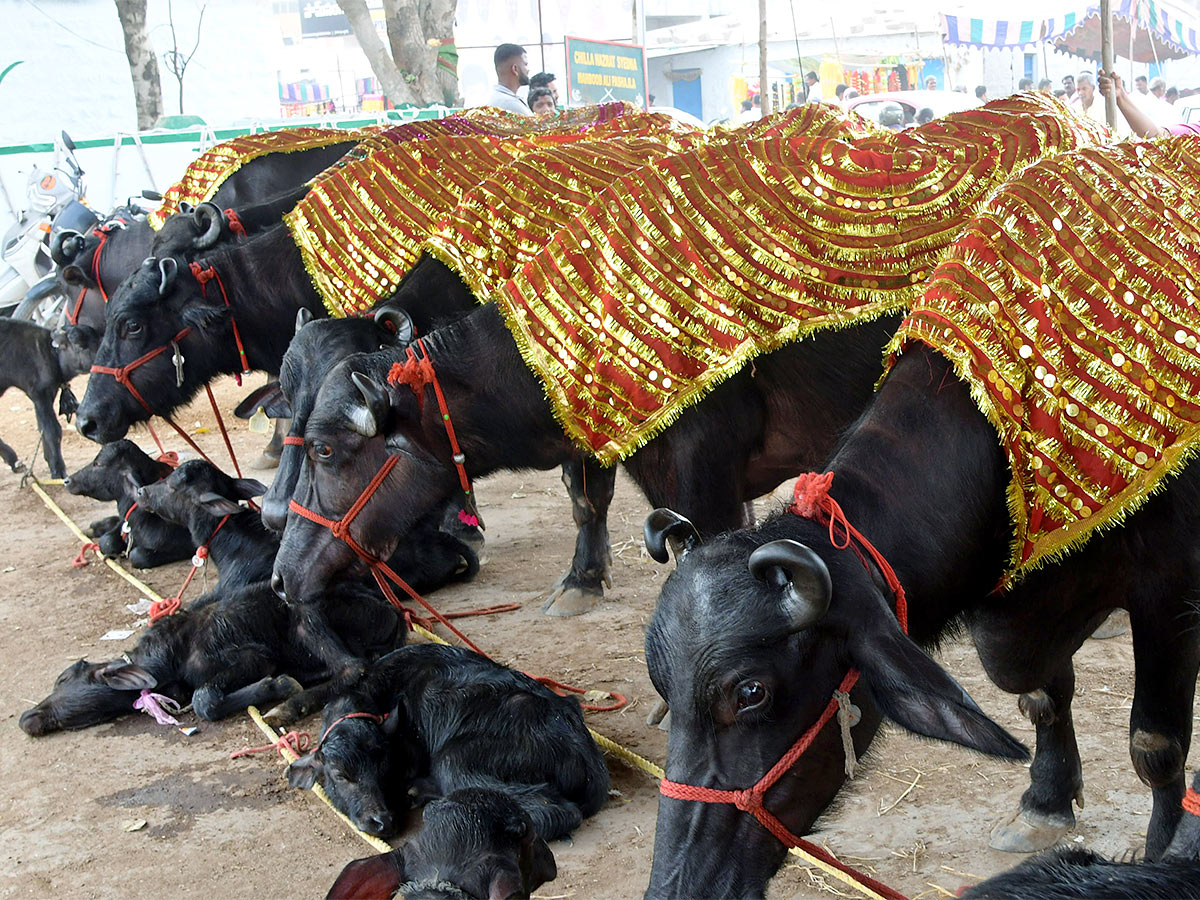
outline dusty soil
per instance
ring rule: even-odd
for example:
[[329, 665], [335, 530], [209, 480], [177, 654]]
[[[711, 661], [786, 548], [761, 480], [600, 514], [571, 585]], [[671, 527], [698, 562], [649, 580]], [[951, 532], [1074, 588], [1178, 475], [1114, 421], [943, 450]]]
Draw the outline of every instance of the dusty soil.
[[[112, 659], [136, 640], [100, 641], [109, 630], [145, 626], [125, 605], [139, 600], [134, 589], [101, 564], [71, 568], [79, 544], [33, 493], [5, 470], [0, 475], [5, 537], [0, 544], [0, 781], [0, 897], [321, 897], [346, 861], [372, 852], [313, 796], [287, 787], [277, 755], [229, 760], [231, 750], [265, 742], [247, 716], [200, 725], [192, 738], [139, 714], [88, 730], [31, 740], [16, 727], [19, 714], [47, 694], [57, 674], [76, 658]], [[439, 592], [435, 601], [445, 612], [519, 600], [519, 612], [466, 621], [467, 634], [506, 663], [579, 685], [620, 691], [630, 698], [628, 709], [588, 715], [592, 727], [657, 762], [665, 757], [665, 735], [643, 722], [655, 699], [644, 665], [643, 634], [665, 572], [646, 557], [639, 534], [648, 506], [627, 479], [620, 480], [610, 522], [615, 553], [614, 586], [599, 609], [573, 620], [551, 619], [540, 613], [540, 599], [569, 563], [574, 533], [565, 492], [556, 473], [515, 473], [487, 479], [477, 486], [488, 529], [488, 560], [475, 583]], [[1028, 774], [949, 746], [919, 741], [891, 729], [817, 839], [911, 897], [937, 897], [1017, 863], [1018, 858], [986, 849], [989, 827], [1014, 809]], [[1076, 707], [1088, 805], [1069, 840], [1118, 856], [1141, 846], [1151, 798], [1129, 768], [1126, 722], [1132, 690], [1132, 654], [1127, 638], [1087, 643], [1078, 656], [1079, 690]], [[641, 897], [649, 876], [657, 793], [652, 779], [614, 760], [612, 801], [568, 841], [554, 844], [560, 876], [534, 895], [544, 899]], [[995, 690], [982, 673], [969, 642], [952, 642], [940, 658], [990, 714], [1029, 742], [1033, 731], [1017, 712], [1015, 698]], [[32, 408], [24, 396], [10, 392], [0, 403], [0, 433], [24, 455], [37, 443]], [[772, 898], [828, 896], [823, 877], [799, 864], [788, 864], [771, 885]], [[82, 525], [109, 513], [106, 506], [50, 487], [51, 495]], [[175, 592], [188, 567], [182, 564], [138, 574], [159, 592]], [[69, 430], [63, 448], [71, 471], [91, 459], [97, 447]], [[264, 440], [237, 421], [233, 438], [243, 462], [255, 457]], [[206, 410], [196, 406], [178, 418], [187, 425], [212, 425]], [[216, 391], [225, 410], [243, 393], [230, 381]], [[197, 438], [218, 462], [225, 461], [215, 432]], [[153, 445], [144, 429], [132, 435], [149, 450]]]

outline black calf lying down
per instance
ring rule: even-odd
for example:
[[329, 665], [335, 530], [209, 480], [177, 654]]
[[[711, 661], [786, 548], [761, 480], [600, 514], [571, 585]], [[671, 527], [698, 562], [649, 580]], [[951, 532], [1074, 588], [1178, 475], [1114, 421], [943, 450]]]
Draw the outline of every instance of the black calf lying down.
[[[214, 598], [214, 591], [176, 613], [151, 624], [127, 657], [103, 663], [76, 662], [59, 676], [49, 697], [20, 716], [19, 727], [32, 736], [96, 725], [129, 713], [142, 691], [154, 690], [182, 704], [191, 703], [199, 717], [214, 721], [250, 706], [275, 703], [328, 676], [326, 668], [304, 647], [302, 622], [273, 591], [267, 582], [255, 583]], [[374, 657], [403, 644], [406, 630], [398, 613], [372, 589], [350, 581], [330, 592], [334, 626], [341, 640], [365, 657]]]
[[[60, 388], [59, 413], [68, 417], [74, 413], [77, 403], [67, 384], [71, 378], [88, 370], [96, 354], [100, 337], [94, 329], [84, 326], [74, 326], [53, 336], [49, 330], [25, 321], [0, 318], [0, 395], [13, 386], [25, 393], [33, 403], [38, 427], [42, 440], [42, 453], [53, 478], [62, 478], [67, 474], [61, 452], [61, 427], [54, 412], [53, 401]], [[15, 472], [22, 470], [18, 455], [8, 444], [0, 439], [0, 458]]]
[[239, 505], [238, 501], [260, 496], [267, 488], [255, 479], [232, 478], [205, 460], [190, 460], [181, 464], [164, 478], [139, 488], [136, 499], [143, 509], [189, 531], [189, 539], [194, 547], [207, 546], [208, 560], [216, 565], [219, 575], [216, 591], [221, 591], [249, 583], [270, 581], [279, 539], [266, 529], [258, 512]]
[[191, 557], [195, 546], [186, 528], [167, 522], [137, 505], [137, 489], [168, 476], [173, 469], [167, 463], [154, 460], [129, 440], [123, 439], [105, 445], [91, 462], [63, 481], [69, 493], [117, 503], [118, 514], [92, 523], [89, 530], [106, 559], [127, 553], [132, 565], [138, 568], [151, 568]]
[[1009, 871], [993, 877], [963, 892], [960, 897], [976, 900], [1184, 900], [1200, 898], [1200, 861], [1167, 858], [1154, 862], [1114, 862], [1085, 849], [1062, 848], [1034, 856]]
[[423, 829], [415, 838], [392, 852], [350, 862], [341, 872], [325, 900], [390, 900], [393, 896], [413, 900], [461, 900], [465, 897], [477, 900], [522, 900], [557, 875], [555, 860], [545, 841], [537, 835], [529, 815], [504, 793], [486, 789], [462, 789], [441, 800], [432, 801], [425, 809]]
[[492, 788], [510, 795], [530, 816], [539, 835], [548, 840], [564, 837], [605, 803], [609, 781], [607, 768], [585, 726], [577, 701], [559, 696], [527, 676], [461, 648], [424, 644], [399, 649], [375, 661], [357, 686], [325, 707], [322, 739], [317, 748], [289, 766], [289, 782], [308, 789], [320, 776], [331, 801], [363, 831], [384, 836], [395, 831], [394, 811], [467, 788]]

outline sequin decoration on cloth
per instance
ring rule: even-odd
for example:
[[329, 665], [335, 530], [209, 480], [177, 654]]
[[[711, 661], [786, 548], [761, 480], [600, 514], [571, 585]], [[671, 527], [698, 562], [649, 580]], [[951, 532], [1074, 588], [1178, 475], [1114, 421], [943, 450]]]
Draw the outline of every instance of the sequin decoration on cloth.
[[563, 127], [518, 138], [492, 135], [443, 135], [411, 140], [376, 152], [364, 159], [323, 175], [299, 204], [285, 216], [315, 286], [331, 316], [359, 314], [391, 294], [417, 259], [423, 242], [436, 230], [442, 218], [453, 211], [464, 193], [494, 175], [509, 163], [543, 149], [589, 141], [599, 146], [616, 137], [661, 135], [663, 140], [691, 133], [665, 114], [623, 114], [595, 122], [589, 127]]
[[670, 424], [683, 409], [755, 356], [822, 328], [844, 326], [908, 306], [966, 220], [1011, 173], [1045, 156], [1096, 142], [1100, 132], [1053, 100], [1026, 95], [947, 117], [909, 132], [853, 139], [802, 136], [714, 142], [662, 158], [623, 177], [604, 191], [494, 295], [527, 363], [540, 378], [563, 428], [579, 445], [607, 463], [625, 457]]
[[1015, 534], [1007, 574], [1011, 581], [1083, 543], [1098, 528], [1118, 523], [1195, 452], [1200, 429], [1200, 224], [1200, 137], [1175, 137], [1148, 143], [1124, 143], [1113, 149], [1087, 149], [1041, 162], [1007, 183], [974, 218], [929, 281], [923, 296], [895, 336], [893, 350], [918, 339], [949, 357], [999, 434], [1013, 472], [1008, 499]]
[[769, 116], [742, 129], [709, 133], [680, 133], [663, 128], [652, 134], [617, 134], [603, 141], [585, 141], [536, 151], [521, 157], [465, 193], [456, 207], [448, 213], [421, 249], [442, 261], [459, 275], [475, 295], [485, 300], [515, 273], [516, 269], [534, 256], [594, 198], [617, 179], [667, 155], [697, 148], [706, 141], [739, 140], [748, 136], [789, 136], [793, 135], [859, 137], [879, 132], [868, 123], [825, 104], [810, 104], [777, 116]]
[[245, 164], [265, 154], [292, 152], [317, 148], [348, 141], [360, 141], [368, 136], [368, 131], [306, 127], [297, 127], [282, 130], [241, 136], [219, 143], [203, 153], [190, 164], [182, 178], [165, 192], [162, 204], [148, 215], [148, 222], [153, 230], [158, 230], [169, 215], [176, 214], [182, 201], [194, 205], [209, 200], [226, 180]]

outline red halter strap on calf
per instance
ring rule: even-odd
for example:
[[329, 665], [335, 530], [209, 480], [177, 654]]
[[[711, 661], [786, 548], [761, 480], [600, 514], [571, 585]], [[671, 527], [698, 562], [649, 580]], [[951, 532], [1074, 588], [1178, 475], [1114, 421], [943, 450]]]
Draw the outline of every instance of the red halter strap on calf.
[[320, 749], [326, 739], [336, 726], [344, 721], [349, 719], [360, 718], [368, 719], [381, 726], [388, 717], [387, 713], [381, 715], [367, 712], [356, 711], [345, 714], [334, 720], [323, 732], [314, 749]]
[[160, 619], [174, 614], [181, 608], [182, 597], [196, 573], [205, 563], [209, 555], [209, 546], [231, 515], [225, 515], [217, 525], [207, 541], [196, 549], [192, 563], [192, 568], [175, 596], [152, 602], [150, 607], [149, 614], [152, 623]]
[[[838, 694], [847, 695], [857, 682], [860, 673], [853, 668], [846, 673], [833, 696], [815, 723], [808, 728], [776, 764], [752, 787], [742, 790], [722, 790], [679, 783], [665, 778], [660, 783], [660, 794], [676, 799], [710, 803], [731, 804], [752, 815], [786, 847], [798, 847], [847, 874], [889, 900], [906, 900], [901, 894], [837, 860], [821, 848], [795, 835], [773, 814], [764, 807], [765, 794], [799, 759], [839, 709]], [[896, 614], [902, 629], [907, 633], [907, 605], [903, 588], [888, 562], [871, 543], [851, 525], [840, 506], [829, 494], [834, 473], [806, 473], [797, 480], [791, 513], [828, 525], [830, 541], [836, 549], [852, 549], [864, 566], [868, 566], [864, 551], [875, 562], [896, 599]]]

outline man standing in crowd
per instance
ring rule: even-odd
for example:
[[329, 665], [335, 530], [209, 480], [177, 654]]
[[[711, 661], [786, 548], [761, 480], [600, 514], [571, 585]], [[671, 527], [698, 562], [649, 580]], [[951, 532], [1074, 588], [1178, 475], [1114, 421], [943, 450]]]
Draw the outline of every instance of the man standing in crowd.
[[1148, 95], [1149, 91], [1148, 86], [1148, 78], [1144, 75], [1139, 75], [1134, 80], [1134, 84], [1136, 92], [1141, 95]]
[[498, 82], [493, 88], [486, 105], [500, 108], [510, 112], [528, 116], [533, 114], [524, 100], [517, 95], [516, 91], [519, 87], [530, 84], [526, 51], [520, 45], [505, 43], [498, 46], [494, 54], [494, 64]]
[[556, 85], [556, 77], [553, 73], [541, 72], [532, 76], [529, 80], [529, 84], [530, 92], [538, 88], [547, 88], [551, 93], [557, 107], [559, 100], [559, 96]]
[[1070, 100], [1074, 98], [1076, 88], [1075, 83], [1075, 78], [1071, 75], [1067, 75], [1062, 78], [1062, 87], [1068, 100]]
[[1018, 91], [1028, 91], [1033, 89], [1033, 80], [1030, 78], [1021, 78], [1018, 83]]
[[819, 81], [816, 73], [810, 71], [805, 74], [804, 79], [806, 87], [806, 102], [811, 103], [819, 103], [824, 100], [822, 87]]
[[1134, 133], [1145, 138], [1150, 138], [1171, 135], [1200, 135], [1200, 124], [1184, 124], [1176, 123], [1163, 127], [1154, 122], [1124, 89], [1120, 77], [1115, 73], [1102, 73], [1099, 77], [1100, 93], [1106, 96], [1111, 93], [1115, 95], [1117, 107]]
[[982, 104], [988, 101], [986, 86], [984, 85], [978, 85], [975, 89], [975, 95], [978, 101]]
[[938, 89], [937, 77], [934, 75], [930, 75], [925, 78], [925, 89], [932, 91]]

